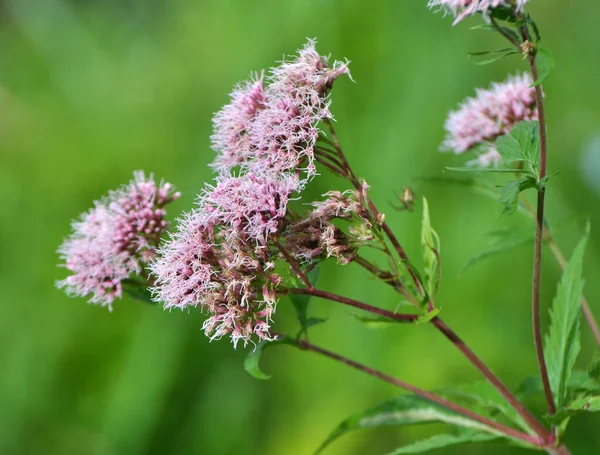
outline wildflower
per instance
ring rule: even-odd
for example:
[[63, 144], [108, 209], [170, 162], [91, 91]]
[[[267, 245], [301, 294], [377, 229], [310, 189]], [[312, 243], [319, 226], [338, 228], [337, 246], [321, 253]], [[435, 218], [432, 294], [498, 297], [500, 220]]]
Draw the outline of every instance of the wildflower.
[[229, 241], [237, 239], [245, 242], [250, 241], [264, 245], [268, 242], [269, 235], [277, 233], [287, 211], [287, 204], [293, 193], [300, 189], [301, 185], [296, 175], [287, 173], [276, 175], [269, 173], [257, 174], [251, 172], [241, 176], [220, 175], [215, 186], [209, 186], [200, 199], [199, 204], [206, 214], [207, 222], [219, 226]]
[[274, 338], [269, 334], [270, 323], [276, 304], [275, 290], [282, 279], [272, 271], [273, 263], [268, 248], [253, 246], [234, 237], [227, 242], [212, 220], [212, 216], [201, 207], [193, 211], [180, 221], [177, 232], [171, 236], [171, 240], [161, 246], [157, 260], [150, 265], [156, 283], [151, 292], [155, 301], [164, 303], [165, 309], [176, 308], [182, 309], [199, 306], [210, 315], [203, 325], [206, 335], [213, 339], [217, 339], [229, 334], [235, 346], [242, 339], [245, 346], [254, 334], [261, 340]]
[[[442, 150], [451, 150], [458, 154], [462, 153], [478, 145], [488, 142], [494, 142], [497, 137], [507, 133], [519, 122], [525, 120], [538, 120], [538, 114], [535, 99], [535, 89], [530, 87], [532, 80], [528, 73], [511, 76], [504, 82], [492, 84], [490, 90], [478, 89], [476, 98], [468, 98], [460, 105], [459, 109], [450, 113], [445, 124], [447, 134], [442, 146]], [[492, 153], [483, 161], [491, 163], [495, 155]]]
[[[335, 257], [339, 264], [345, 265], [353, 261], [356, 255], [357, 245], [372, 239], [372, 234], [366, 234], [372, 227], [369, 217], [369, 213], [360, 202], [360, 197], [358, 191], [350, 190], [345, 192], [333, 191], [326, 193], [324, 200], [311, 203], [314, 208], [305, 218], [288, 225], [283, 235], [286, 241], [286, 245], [295, 259], [302, 263], [309, 263], [319, 259]], [[343, 219], [356, 225], [348, 227], [351, 235], [346, 234], [331, 222], [335, 219]], [[361, 232], [360, 238], [352, 233]]]
[[494, 8], [503, 7], [514, 8], [515, 13], [523, 10], [524, 6], [529, 0], [441, 0], [429, 0], [428, 5], [431, 8], [438, 7], [446, 13], [452, 14], [455, 18], [453, 25], [455, 25], [466, 17], [478, 13], [482, 13], [486, 18], [489, 14]]
[[261, 172], [268, 170], [277, 173], [288, 171], [303, 170], [308, 179], [316, 174], [313, 149], [320, 133], [318, 125], [321, 120], [333, 118], [329, 108], [328, 93], [334, 82], [341, 74], [350, 74], [346, 63], [335, 62], [330, 66], [327, 58], [318, 54], [315, 48], [316, 41], [310, 40], [294, 59], [282, 62], [278, 67], [272, 68], [268, 80], [269, 84], [265, 87], [262, 75], [253, 81], [240, 84], [231, 94], [231, 102], [215, 115], [213, 120], [214, 130], [212, 144], [217, 156], [212, 165], [218, 172], [228, 172], [238, 166], [246, 170]]
[[248, 135], [253, 120], [257, 112], [266, 107], [267, 100], [263, 82], [263, 75], [248, 82], [243, 82], [234, 88], [230, 96], [232, 101], [213, 117], [213, 133], [211, 137], [213, 148], [218, 154], [212, 166], [217, 169], [229, 169], [236, 166], [250, 158], [254, 148], [250, 142]]
[[108, 197], [101, 201], [97, 201], [93, 208], [72, 224], [72, 233], [57, 250], [66, 263], [62, 264], [73, 274], [56, 283], [59, 288], [66, 288], [67, 294], [81, 296], [90, 296], [90, 303], [99, 303], [110, 307], [113, 301], [122, 296], [122, 282], [133, 275], [140, 274], [145, 266], [155, 255], [155, 250], [162, 234], [167, 227], [165, 205], [179, 196], [170, 184], [156, 185], [151, 174], [147, 180], [142, 172], [135, 172], [133, 181], [117, 190], [110, 192]]
[[[283, 279], [274, 271], [277, 252], [272, 241], [284, 235], [285, 229], [291, 222], [287, 204], [316, 172], [314, 164], [314, 149], [320, 133], [318, 125], [321, 120], [332, 118], [329, 108], [328, 92], [337, 77], [348, 72], [347, 65], [336, 62], [330, 66], [326, 58], [316, 53], [314, 41], [309, 41], [293, 60], [282, 62], [266, 79], [261, 75], [237, 86], [231, 94], [231, 101], [213, 117], [212, 147], [218, 153], [212, 166], [218, 173], [215, 183], [206, 187], [199, 197], [198, 207], [181, 220], [176, 233], [160, 248], [157, 260], [152, 263], [151, 270], [156, 282], [152, 292], [154, 300], [164, 303], [165, 308], [201, 307], [209, 316], [202, 327], [211, 340], [228, 335], [236, 346], [241, 340], [246, 346], [255, 336], [260, 340], [274, 339], [269, 333], [271, 319], [276, 307], [276, 290]], [[329, 249], [324, 253], [345, 259], [343, 248], [334, 232], [326, 238]]]

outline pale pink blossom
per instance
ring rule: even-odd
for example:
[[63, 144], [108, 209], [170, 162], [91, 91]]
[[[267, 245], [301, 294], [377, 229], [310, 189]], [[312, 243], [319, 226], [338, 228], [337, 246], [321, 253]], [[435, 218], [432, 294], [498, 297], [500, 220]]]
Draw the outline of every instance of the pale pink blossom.
[[455, 18], [453, 25], [459, 22], [468, 16], [480, 13], [487, 17], [492, 9], [500, 7], [514, 7], [514, 12], [521, 12], [528, 0], [518, 0], [514, 1], [506, 0], [429, 0], [428, 5], [431, 8], [437, 8], [442, 10], [446, 13], [452, 14]]
[[256, 113], [266, 107], [267, 99], [263, 84], [263, 75], [250, 81], [239, 84], [230, 95], [232, 101], [213, 117], [213, 133], [211, 137], [213, 149], [217, 152], [217, 156], [212, 166], [217, 169], [230, 169], [251, 158], [254, 148], [248, 137], [248, 133], [251, 128]]
[[199, 199], [199, 205], [206, 216], [206, 221], [211, 224], [219, 226], [228, 241], [238, 239], [244, 242], [250, 241], [264, 245], [268, 242], [269, 236], [278, 232], [281, 224], [287, 212], [287, 205], [294, 192], [299, 191], [301, 183], [295, 174], [283, 173], [279, 175], [268, 173], [257, 174], [250, 172], [239, 176], [221, 175], [217, 178], [215, 186], [208, 186]]
[[90, 296], [90, 303], [99, 303], [110, 307], [113, 301], [122, 296], [122, 282], [132, 276], [140, 273], [148, 261], [153, 258], [160, 238], [166, 227], [164, 206], [178, 196], [169, 183], [157, 185], [151, 176], [147, 179], [142, 172], [135, 172], [133, 181], [117, 190], [110, 192], [108, 197], [101, 201], [96, 202], [93, 208], [72, 224], [72, 234], [66, 239], [58, 251], [65, 263], [61, 264], [73, 273], [56, 284], [60, 288], [65, 288], [68, 295]]
[[[527, 73], [511, 76], [503, 83], [493, 83], [490, 89], [478, 89], [476, 97], [466, 99], [457, 110], [450, 113], [445, 124], [447, 134], [442, 146], [442, 150], [451, 150], [458, 154], [462, 153], [478, 145], [488, 142], [494, 142], [497, 137], [507, 133], [519, 122], [525, 120], [538, 120], [538, 114], [535, 99], [535, 89], [531, 87], [532, 81], [531, 76]], [[493, 158], [492, 154], [487, 158]]]
[[218, 227], [211, 223], [211, 215], [200, 207], [181, 219], [176, 233], [160, 247], [158, 258], [150, 265], [156, 284], [152, 289], [154, 301], [163, 302], [165, 309], [178, 308], [183, 309], [199, 306], [210, 315], [202, 326], [207, 336], [214, 340], [228, 334], [235, 346], [241, 339], [246, 346], [254, 334], [259, 340], [273, 340], [269, 332], [271, 318], [275, 310], [276, 302], [275, 290], [282, 279], [272, 271], [273, 265], [269, 248], [251, 246], [237, 238], [225, 239]]
[[271, 69], [268, 79], [268, 85], [264, 85], [262, 77], [238, 86], [231, 95], [231, 102], [215, 115], [213, 120], [214, 132], [212, 138], [213, 148], [218, 154], [212, 166], [220, 172], [228, 172], [236, 167], [257, 172], [270, 171], [274, 173], [300, 170], [304, 172], [306, 181], [315, 175], [314, 147], [320, 133], [319, 124], [321, 120], [333, 118], [329, 106], [328, 94], [334, 82], [341, 74], [349, 74], [347, 63], [337, 62], [329, 63], [327, 58], [317, 53], [314, 40], [309, 40], [296, 57], [282, 62], [279, 66]]

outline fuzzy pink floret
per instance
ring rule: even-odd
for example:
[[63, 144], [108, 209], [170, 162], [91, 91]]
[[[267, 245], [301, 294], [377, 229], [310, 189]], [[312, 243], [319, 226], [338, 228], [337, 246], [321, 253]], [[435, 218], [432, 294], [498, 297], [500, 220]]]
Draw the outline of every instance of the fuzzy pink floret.
[[206, 214], [206, 222], [220, 227], [225, 236], [226, 241], [238, 239], [244, 242], [258, 243], [264, 245], [268, 242], [269, 236], [278, 232], [281, 223], [287, 212], [287, 205], [293, 193], [300, 189], [300, 183], [297, 175], [284, 173], [280, 175], [268, 173], [258, 174], [250, 172], [237, 177], [224, 174], [218, 176], [215, 187], [209, 185], [199, 201], [199, 205]]
[[[482, 13], [486, 18], [492, 8], [493, 9], [501, 6], [508, 7], [512, 6], [508, 0], [429, 0], [428, 5], [431, 8], [437, 8], [442, 10], [447, 13], [451, 14], [456, 17], [453, 25], [459, 22], [468, 16], [478, 13]], [[518, 12], [522, 11], [528, 0], [516, 0], [515, 5], [515, 11]]]
[[333, 118], [329, 108], [328, 93], [334, 82], [341, 74], [349, 74], [347, 63], [335, 62], [330, 66], [327, 58], [318, 54], [315, 48], [316, 41], [310, 40], [293, 60], [285, 61], [271, 70], [268, 79], [268, 85], [264, 85], [262, 76], [253, 81], [240, 84], [231, 94], [231, 102], [213, 117], [214, 133], [212, 137], [213, 148], [218, 154], [212, 166], [220, 172], [227, 172], [236, 167], [261, 172], [268, 170], [277, 173], [285, 171], [304, 170], [307, 179], [315, 175], [313, 148], [320, 132], [318, 125], [321, 120]]
[[267, 100], [263, 84], [263, 75], [253, 80], [239, 84], [230, 95], [232, 101], [213, 117], [213, 133], [211, 137], [213, 148], [218, 154], [212, 166], [218, 169], [229, 168], [236, 166], [250, 158], [253, 151], [253, 147], [248, 137], [248, 133], [251, 129], [254, 118], [258, 112], [266, 107]]
[[211, 216], [201, 207], [193, 211], [180, 221], [177, 232], [160, 248], [158, 258], [150, 265], [156, 283], [152, 290], [154, 300], [163, 302], [165, 309], [178, 308], [182, 309], [199, 306], [210, 315], [202, 327], [212, 340], [229, 334], [235, 346], [242, 339], [245, 346], [255, 334], [261, 341], [274, 339], [269, 333], [271, 317], [275, 310], [276, 300], [275, 289], [281, 281], [280, 277], [273, 273], [268, 249], [261, 247], [253, 248], [238, 239], [224, 241], [216, 227], [210, 220]]
[[81, 296], [90, 296], [90, 302], [111, 306], [113, 301], [122, 296], [122, 281], [134, 274], [139, 274], [145, 264], [155, 256], [155, 249], [166, 226], [164, 206], [179, 196], [168, 183], [157, 185], [151, 176], [147, 179], [142, 172], [136, 172], [134, 180], [115, 191], [111, 192], [106, 199], [96, 202], [93, 208], [72, 224], [72, 234], [66, 239], [58, 251], [66, 263], [62, 264], [73, 274], [56, 283], [59, 288], [66, 288], [67, 294]]
[[507, 133], [519, 122], [525, 120], [538, 120], [538, 114], [535, 99], [535, 89], [530, 87], [532, 83], [531, 77], [528, 73], [512, 76], [502, 83], [494, 83], [489, 90], [478, 89], [476, 97], [467, 99], [460, 105], [459, 109], [450, 113], [445, 124], [447, 135], [442, 145], [442, 150], [451, 150], [458, 154], [462, 153], [480, 144], [487, 142], [494, 142], [497, 137]]

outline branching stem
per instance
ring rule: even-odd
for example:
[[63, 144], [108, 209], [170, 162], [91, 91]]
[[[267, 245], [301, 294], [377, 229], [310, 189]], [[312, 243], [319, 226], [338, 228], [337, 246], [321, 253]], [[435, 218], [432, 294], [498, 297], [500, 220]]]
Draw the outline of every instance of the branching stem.
[[[534, 250], [532, 284], [532, 327], [536, 354], [549, 414], [553, 415], [557, 412], [550, 383], [543, 347], [543, 342], [540, 315], [540, 299], [541, 277], [542, 249], [544, 230], [545, 187], [543, 185], [538, 189], [537, 200], [535, 237]], [[538, 83], [535, 87], [535, 95], [538, 114], [540, 146], [540, 160], [538, 181], [540, 182], [546, 177], [547, 163], [547, 152], [548, 148], [547, 141], [546, 120], [542, 85]], [[535, 49], [528, 53], [527, 57], [533, 81], [538, 81], [539, 74], [535, 59]], [[529, 32], [524, 24], [520, 29], [523, 41], [530, 40]]]
[[475, 421], [491, 429], [493, 433], [499, 433], [523, 441], [541, 448], [545, 446], [545, 442], [539, 437], [530, 435], [506, 426], [474, 412], [433, 393], [410, 384], [388, 375], [380, 371], [333, 352], [327, 350], [311, 343], [309, 341], [288, 338], [301, 349], [313, 352], [319, 354], [362, 372], [414, 394], [463, 416]]

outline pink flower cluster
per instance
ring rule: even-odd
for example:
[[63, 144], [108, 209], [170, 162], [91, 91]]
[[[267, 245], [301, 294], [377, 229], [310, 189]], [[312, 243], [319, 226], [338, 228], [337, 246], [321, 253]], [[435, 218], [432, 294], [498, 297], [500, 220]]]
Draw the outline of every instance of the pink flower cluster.
[[214, 130], [212, 137], [213, 149], [218, 153], [213, 165], [216, 170], [227, 172], [234, 168], [262, 173], [268, 171], [275, 173], [303, 169], [309, 178], [315, 174], [313, 149], [319, 135], [318, 125], [321, 120], [333, 118], [329, 108], [328, 92], [334, 82], [341, 74], [349, 74], [347, 63], [335, 62], [330, 66], [327, 58], [318, 54], [315, 48], [315, 41], [310, 40], [295, 58], [271, 69], [266, 85], [264, 75], [257, 76], [252, 81], [239, 84], [231, 95], [231, 102], [215, 115], [213, 120]]
[[445, 12], [455, 16], [454, 25], [469, 16], [478, 13], [482, 13], [486, 17], [492, 9], [500, 7], [514, 7], [516, 12], [521, 12], [528, 0], [518, 0], [514, 1], [508, 0], [429, 0], [428, 5], [431, 8], [437, 7]]
[[60, 288], [65, 288], [68, 294], [80, 296], [91, 296], [90, 302], [111, 306], [114, 299], [122, 297], [122, 282], [133, 274], [141, 273], [145, 264], [153, 258], [161, 236], [167, 227], [165, 205], [180, 196], [169, 183], [157, 185], [152, 176], [146, 178], [143, 172], [135, 172], [133, 181], [117, 190], [110, 192], [106, 199], [96, 202], [93, 208], [72, 224], [72, 233], [59, 248], [59, 252], [66, 268], [73, 273], [56, 284]]
[[457, 110], [450, 113], [445, 123], [447, 134], [442, 146], [442, 150], [452, 150], [458, 155], [479, 145], [488, 143], [487, 151], [478, 157], [480, 165], [486, 166], [499, 163], [500, 157], [492, 144], [498, 136], [508, 133], [518, 122], [525, 120], [538, 120], [538, 114], [535, 99], [535, 89], [531, 87], [532, 80], [528, 72], [511, 76], [505, 82], [492, 84], [490, 90], [478, 89], [476, 97], [466, 99]]
[[217, 156], [212, 166], [218, 173], [214, 185], [207, 185], [199, 197], [197, 208], [180, 220], [177, 231], [159, 250], [159, 257], [151, 266], [155, 281], [152, 297], [167, 308], [201, 307], [210, 314], [203, 327], [207, 336], [214, 340], [229, 334], [235, 346], [241, 339], [246, 346], [255, 335], [260, 341], [273, 339], [269, 333], [271, 318], [276, 306], [276, 290], [283, 278], [273, 270], [279, 252], [274, 242], [280, 237], [289, 219], [287, 204], [316, 172], [313, 151], [320, 133], [317, 125], [321, 120], [333, 118], [329, 110], [328, 92], [336, 78], [348, 71], [347, 65], [337, 62], [330, 66], [326, 58], [316, 53], [314, 41], [309, 41], [296, 57], [272, 69], [266, 85], [263, 74], [237, 86], [231, 95], [231, 102], [214, 116], [212, 142]]
[[[220, 231], [211, 221], [211, 214], [200, 209], [192, 212], [180, 221], [177, 232], [159, 249], [159, 258], [150, 266], [157, 282], [152, 290], [154, 299], [163, 303], [166, 309], [176, 308], [183, 309], [199, 305], [211, 315], [205, 322], [203, 328], [211, 340], [230, 334], [235, 347], [240, 339], [246, 345], [254, 334], [260, 339], [273, 339], [269, 334], [269, 324], [276, 305], [275, 290], [281, 280], [280, 276], [272, 271], [275, 267], [271, 251], [263, 245], [252, 247], [241, 239], [231, 235], [225, 227]], [[223, 237], [229, 237], [228, 242]]]
[[348, 191], [343, 193], [338, 191], [326, 192], [324, 201], [317, 201], [312, 204], [314, 208], [304, 219], [290, 224], [284, 234], [286, 245], [297, 260], [302, 263], [310, 263], [318, 259], [333, 257], [337, 259], [338, 263], [344, 265], [350, 263], [355, 258], [357, 248], [361, 242], [371, 240], [369, 235], [359, 234], [357, 228], [350, 228], [350, 235], [346, 234], [338, 227], [331, 222], [335, 219], [341, 219], [352, 222], [357, 221], [357, 225], [367, 229], [371, 226], [368, 213], [360, 201], [360, 195], [355, 191]]

